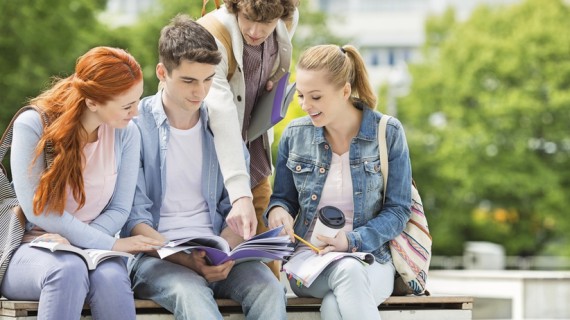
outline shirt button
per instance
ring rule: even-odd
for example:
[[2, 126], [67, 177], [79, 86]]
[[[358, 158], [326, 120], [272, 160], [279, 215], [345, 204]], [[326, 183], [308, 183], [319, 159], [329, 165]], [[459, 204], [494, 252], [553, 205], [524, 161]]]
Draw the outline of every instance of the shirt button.
[[325, 169], [321, 167], [319, 170], [319, 172], [322, 173], [320, 174], [325, 173]]
[[313, 194], [311, 197], [311, 198], [313, 201], [317, 199], [317, 195]]
[[242, 99], [240, 95], [238, 95], [237, 98], [238, 102], [241, 102]]
[[304, 223], [306, 225], [308, 225], [309, 223], [306, 219]]
[[282, 73], [283, 72], [286, 72], [286, 69], [285, 68], [281, 68]]
[[301, 168], [302, 169], [300, 165], [297, 165], [295, 168], [295, 170], [299, 172], [300, 170], [301, 172]]
[[329, 145], [327, 144], [325, 144], [324, 147], [327, 151], [329, 149]]

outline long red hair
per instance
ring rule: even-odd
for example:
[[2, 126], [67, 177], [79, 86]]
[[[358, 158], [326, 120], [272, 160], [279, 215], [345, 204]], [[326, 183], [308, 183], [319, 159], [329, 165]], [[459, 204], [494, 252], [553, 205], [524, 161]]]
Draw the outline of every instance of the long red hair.
[[80, 209], [85, 203], [84, 183], [82, 174], [84, 161], [82, 150], [87, 141], [88, 135], [80, 120], [87, 107], [85, 100], [89, 99], [103, 104], [123, 93], [142, 80], [142, 72], [140, 66], [133, 56], [121, 49], [108, 47], [95, 47], [77, 59], [75, 73], [69, 77], [57, 80], [52, 87], [31, 100], [31, 104], [39, 106], [46, 114], [50, 120], [36, 148], [36, 161], [43, 152], [47, 141], [51, 141], [54, 149], [54, 158], [51, 167], [43, 172], [33, 199], [34, 214], [40, 216], [41, 212], [63, 214], [66, 200], [66, 190], [68, 186]]

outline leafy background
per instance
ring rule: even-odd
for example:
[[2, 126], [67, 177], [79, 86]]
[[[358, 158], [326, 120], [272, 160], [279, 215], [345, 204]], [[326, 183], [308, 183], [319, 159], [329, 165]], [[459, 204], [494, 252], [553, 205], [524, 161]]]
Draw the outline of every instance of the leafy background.
[[[527, 0], [515, 5], [490, 8], [481, 6], [465, 21], [458, 21], [453, 11], [429, 19], [426, 25], [426, 40], [421, 61], [409, 66], [413, 81], [409, 95], [398, 100], [398, 115], [406, 130], [412, 158], [413, 174], [422, 195], [434, 240], [434, 252], [438, 255], [457, 255], [462, 253], [464, 242], [472, 240], [492, 241], [504, 245], [509, 255], [570, 255], [570, 221], [567, 208], [570, 179], [570, 138], [568, 126], [570, 119], [570, 10], [563, 0]], [[16, 110], [49, 85], [53, 76], [66, 76], [72, 73], [76, 58], [95, 45], [107, 45], [125, 48], [134, 55], [143, 67], [145, 79], [145, 95], [153, 94], [157, 87], [155, 72], [159, 31], [177, 12], [187, 13], [196, 18], [200, 15], [202, 1], [162, 0], [159, 7], [145, 13], [137, 24], [113, 29], [97, 19], [107, 4], [105, 0], [0, 0], [0, 89], [0, 130], [4, 128]], [[314, 12], [302, 0], [301, 23], [294, 39], [294, 61], [304, 47], [321, 43], [343, 44], [350, 41], [330, 34], [327, 22], [340, 23], [338, 17], [329, 20], [320, 13]], [[295, 100], [285, 119], [275, 127], [277, 142], [283, 129], [290, 120], [303, 114]], [[385, 88], [379, 88], [380, 101], [379, 110], [386, 111]]]

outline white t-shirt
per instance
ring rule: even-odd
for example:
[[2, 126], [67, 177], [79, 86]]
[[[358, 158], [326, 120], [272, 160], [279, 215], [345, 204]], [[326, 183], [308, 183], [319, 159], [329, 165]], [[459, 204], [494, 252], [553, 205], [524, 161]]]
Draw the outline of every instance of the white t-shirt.
[[193, 235], [210, 235], [214, 234], [207, 203], [202, 193], [202, 164], [203, 160], [202, 145], [202, 125], [200, 120], [192, 129], [183, 130], [170, 127], [170, 137], [166, 154], [166, 183], [165, 196], [161, 207], [158, 231], [169, 240], [175, 240]]

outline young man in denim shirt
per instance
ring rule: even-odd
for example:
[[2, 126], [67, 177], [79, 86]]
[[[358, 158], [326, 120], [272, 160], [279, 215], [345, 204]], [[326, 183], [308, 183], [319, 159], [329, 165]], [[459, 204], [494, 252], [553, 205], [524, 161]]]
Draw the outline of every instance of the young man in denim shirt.
[[[185, 16], [177, 16], [170, 25], [163, 28], [159, 42], [159, 62], [156, 68], [156, 73], [163, 87], [156, 95], [143, 99], [139, 106], [139, 116], [135, 121], [141, 132], [142, 141], [141, 164], [133, 208], [123, 232], [127, 235], [144, 235], [164, 241], [169, 241], [194, 236], [221, 235], [233, 247], [242, 240], [227, 226], [225, 219], [231, 207], [221, 174], [205, 105], [203, 101], [211, 86], [217, 65], [221, 59], [213, 36], [201, 26]], [[284, 288], [276, 279], [266, 265], [257, 261], [250, 261], [236, 264], [232, 261], [216, 266], [209, 265], [202, 250], [189, 253], [180, 252], [160, 260], [155, 254], [139, 255], [130, 265], [133, 287], [136, 297], [153, 300], [173, 313], [176, 319], [222, 319], [214, 298], [229, 298], [241, 303], [244, 313], [248, 319], [286, 319]]]

